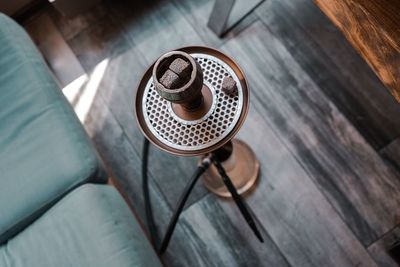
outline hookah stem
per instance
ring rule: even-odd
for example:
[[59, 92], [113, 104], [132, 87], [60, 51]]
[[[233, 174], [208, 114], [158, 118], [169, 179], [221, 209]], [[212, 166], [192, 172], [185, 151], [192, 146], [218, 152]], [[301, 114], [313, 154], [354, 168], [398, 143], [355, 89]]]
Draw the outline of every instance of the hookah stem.
[[256, 225], [242, 197], [238, 193], [236, 189], [228, 175], [226, 174], [225, 170], [220, 162], [214, 154], [212, 157], [212, 162], [213, 162], [222, 178], [225, 185], [231, 194], [242, 215], [251, 229], [262, 244], [264, 242], [263, 238]]

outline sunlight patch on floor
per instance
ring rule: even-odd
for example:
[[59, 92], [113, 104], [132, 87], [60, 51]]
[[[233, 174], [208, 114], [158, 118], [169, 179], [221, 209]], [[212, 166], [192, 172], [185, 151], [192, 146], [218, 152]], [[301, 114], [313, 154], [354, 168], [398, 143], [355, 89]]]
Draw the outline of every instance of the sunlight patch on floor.
[[66, 97], [73, 107], [80, 121], [84, 124], [87, 116], [95, 98], [101, 81], [104, 75], [108, 65], [109, 61], [108, 59], [105, 59], [97, 65], [94, 69], [90, 75], [85, 74], [79, 77], [66, 86], [62, 89], [63, 93]]

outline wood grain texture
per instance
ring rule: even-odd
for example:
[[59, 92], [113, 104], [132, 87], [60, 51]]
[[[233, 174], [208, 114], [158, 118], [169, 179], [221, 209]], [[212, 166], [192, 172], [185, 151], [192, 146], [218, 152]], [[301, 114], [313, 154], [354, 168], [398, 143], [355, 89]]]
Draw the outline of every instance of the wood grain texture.
[[400, 135], [400, 106], [365, 62], [358, 54], [341, 33], [313, 2], [308, 0], [269, 0], [259, 7], [256, 12], [260, 18], [271, 31], [285, 46], [302, 68], [326, 95], [350, 121], [369, 143], [378, 150], [385, 146]]
[[396, 168], [397, 168], [398, 171], [400, 171], [400, 138], [398, 138], [396, 139], [385, 147], [380, 151], [380, 154]]
[[342, 31], [346, 37], [374, 70], [396, 99], [400, 102], [400, 2], [395, 0], [366, 0], [356, 1], [350, 0], [342, 1], [314, 0], [321, 9]]
[[68, 41], [73, 38], [91, 25], [96, 23], [106, 16], [108, 12], [105, 2], [103, 1], [98, 4], [94, 7], [87, 11], [77, 16], [70, 17], [66, 17], [59, 13], [59, 11], [55, 9], [52, 5], [49, 5], [46, 10], [49, 15], [63, 36], [66, 41]]
[[[206, 266], [226, 266], [235, 267], [250, 266], [254, 267], [275, 266], [285, 267], [290, 265], [281, 253], [273, 240], [269, 237], [268, 233], [261, 229], [265, 242], [260, 243], [241, 216], [236, 207], [233, 201], [219, 198], [211, 194], [199, 201], [184, 212], [179, 223], [190, 233], [190, 240], [192, 238], [204, 256], [202, 257], [208, 261]], [[170, 242], [180, 242], [176, 238]], [[198, 264], [193, 266], [202, 266]]]
[[[292, 266], [376, 266], [374, 262], [346, 224], [342, 220], [339, 215], [313, 182], [311, 177], [304, 169], [299, 161], [288, 148], [284, 141], [280, 139], [281, 134], [269, 123], [267, 118], [270, 114], [264, 111], [263, 103], [259, 102], [253, 96], [252, 103], [253, 104], [243, 128], [239, 134], [239, 138], [246, 140], [253, 149], [261, 163], [261, 176], [258, 184], [253, 193], [246, 198], [247, 202], [267, 233], [277, 245]], [[224, 203], [224, 209], [228, 208], [236, 213], [231, 219], [235, 225], [239, 224], [241, 229], [246, 227], [232, 203]], [[246, 34], [251, 28], [243, 32], [243, 38], [251, 37]]]
[[368, 249], [371, 255], [379, 265], [379, 266], [386, 267], [397, 267], [399, 266], [390, 256], [386, 250], [390, 249], [395, 242], [400, 240], [400, 227], [396, 227], [396, 228], [392, 230], [386, 234], [381, 238], [369, 246]]
[[85, 70], [89, 72], [99, 63], [106, 58], [112, 58], [128, 50], [132, 47], [132, 42], [124, 35], [122, 27], [116, 20], [113, 20], [111, 16], [107, 16], [92, 24], [76, 35], [67, 42]]
[[[148, 65], [154, 62], [161, 54], [180, 47], [194, 45], [202, 45], [203, 43], [196, 31], [188, 22], [180, 11], [176, 7], [171, 1], [157, 1], [151, 2], [142, 0], [140, 1], [135, 1], [129, 4], [122, 2], [119, 6], [112, 2], [110, 4], [110, 15], [114, 20], [117, 19], [123, 24], [123, 30], [127, 37], [134, 43], [135, 47], [144, 57]], [[132, 9], [128, 9], [131, 5]]]
[[255, 23], [234, 39], [226, 43], [222, 49], [235, 58], [246, 72], [253, 94], [252, 104], [264, 115], [267, 122], [277, 133], [302, 165], [311, 175], [315, 182], [324, 193], [363, 244], [367, 245], [400, 222], [400, 194], [400, 183], [399, 174], [393, 171], [365, 141], [349, 122], [325, 96], [298, 64], [279, 41], [261, 23]]

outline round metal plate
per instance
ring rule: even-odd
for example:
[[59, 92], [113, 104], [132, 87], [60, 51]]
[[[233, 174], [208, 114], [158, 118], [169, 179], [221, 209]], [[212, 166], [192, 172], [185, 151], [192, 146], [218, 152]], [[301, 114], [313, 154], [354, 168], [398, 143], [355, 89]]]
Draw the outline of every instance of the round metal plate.
[[[185, 47], [178, 50], [188, 53], [198, 61], [203, 71], [204, 77], [204, 83], [211, 90], [213, 97], [213, 103], [209, 112], [201, 118], [195, 121], [186, 121], [179, 117], [174, 113], [170, 103], [159, 96], [154, 87], [151, 76], [154, 63], [145, 74], [142, 79], [137, 90], [135, 104], [137, 122], [145, 136], [156, 146], [170, 153], [186, 156], [192, 156], [206, 154], [220, 147], [230, 140], [237, 132], [243, 123], [248, 111], [249, 95], [248, 88], [243, 73], [234, 61], [219, 51], [205, 47]], [[235, 93], [227, 94], [221, 90], [222, 81], [225, 76], [230, 76], [236, 81], [238, 90]]]

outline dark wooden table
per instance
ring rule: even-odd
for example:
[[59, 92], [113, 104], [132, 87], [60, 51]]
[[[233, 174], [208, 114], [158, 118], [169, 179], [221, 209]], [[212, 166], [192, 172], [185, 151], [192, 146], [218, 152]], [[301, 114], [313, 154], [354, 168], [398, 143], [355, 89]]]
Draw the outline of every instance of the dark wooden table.
[[396, 100], [400, 102], [400, 1], [396, 0], [344, 0], [340, 1], [320, 0], [314, 0], [320, 8], [333, 22], [343, 33], [346, 37], [372, 68], [381, 80], [389, 89]]

